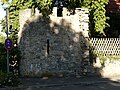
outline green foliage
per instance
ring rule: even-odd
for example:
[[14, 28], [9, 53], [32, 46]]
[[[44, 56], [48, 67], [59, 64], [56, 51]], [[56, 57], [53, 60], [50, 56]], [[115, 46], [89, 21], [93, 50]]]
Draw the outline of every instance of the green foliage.
[[5, 39], [5, 36], [4, 35], [0, 33], [0, 43], [4, 43]]
[[90, 36], [93, 37], [104, 37], [105, 35], [104, 30], [107, 25], [106, 21], [107, 19], [108, 18], [104, 15], [106, 14], [105, 5], [108, 4], [108, 0], [85, 0], [82, 7], [86, 7], [89, 8], [89, 12], [90, 12], [89, 16], [90, 20], [89, 27], [90, 27], [89, 32], [90, 30]]
[[18, 76], [11, 73], [6, 74], [8, 73], [2, 73], [4, 72], [0, 71], [0, 87], [10, 86], [15, 87], [13, 86], [18, 86], [20, 83], [20, 79], [19, 81]]
[[44, 15], [49, 15], [51, 12], [52, 0], [40, 0], [40, 3], [41, 7], [40, 7], [43, 14]]
[[8, 3], [9, 0], [0, 0], [0, 2], [4, 3]]
[[2, 71], [6, 71], [6, 66], [5, 68], [6, 64], [6, 51], [4, 45], [5, 39], [5, 35], [4, 37], [1, 33], [0, 36], [0, 70]]
[[[52, 4], [53, 0], [12, 0], [11, 5], [10, 3], [9, 14], [9, 27], [12, 26], [11, 30], [14, 31], [14, 30], [18, 30], [19, 32], [19, 26], [20, 28], [19, 21], [19, 11], [27, 8], [31, 8], [33, 11], [33, 15], [34, 13], [35, 8], [38, 8], [42, 11], [43, 15], [47, 16], [48, 15], [50, 14], [52, 9], [50, 8], [52, 8]], [[5, 20], [6, 19], [2, 20], [2, 26], [3, 26], [2, 30], [5, 31], [5, 27], [6, 25]]]
[[1, 71], [5, 72], [6, 70], [6, 51], [4, 45], [5, 44], [0, 43], [0, 71]]
[[[90, 13], [89, 14], [90, 20], [89, 24], [90, 30], [89, 28], [90, 36], [93, 37], [101, 37], [105, 36], [104, 30], [107, 25], [106, 22], [107, 17], [105, 16], [106, 10], [105, 11], [105, 6], [108, 2], [108, 0], [68, 0], [68, 6], [67, 4], [68, 9], [73, 9], [73, 10], [78, 7], [88, 8]], [[31, 8], [33, 11], [34, 13], [34, 9], [38, 7], [40, 9], [44, 16], [46, 16], [50, 14], [54, 3], [56, 1], [54, 0], [12, 0], [12, 4], [11, 2], [9, 10], [11, 12], [9, 13], [10, 19], [9, 21], [10, 25], [8, 26], [12, 25], [12, 30], [18, 30], [19, 32], [19, 26], [20, 28], [19, 21], [19, 10], [21, 10], [27, 8]], [[5, 26], [5, 25], [6, 24], [2, 25]], [[5, 27], [2, 28], [5, 29]]]
[[1, 21], [2, 30], [0, 31], [5, 32], [6, 30], [6, 21], [4, 17]]

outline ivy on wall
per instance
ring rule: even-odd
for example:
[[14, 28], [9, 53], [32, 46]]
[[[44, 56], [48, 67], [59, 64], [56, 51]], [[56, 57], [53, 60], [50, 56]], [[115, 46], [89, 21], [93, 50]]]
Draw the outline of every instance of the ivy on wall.
[[[107, 17], [104, 15], [106, 14], [105, 5], [108, 4], [108, 0], [63, 0], [65, 1], [61, 0], [12, 0], [12, 3], [10, 4], [9, 13], [10, 11], [9, 16], [9, 22], [12, 27], [11, 30], [14, 31], [16, 30], [19, 31], [19, 10], [25, 9], [27, 8], [31, 8], [33, 11], [33, 15], [34, 13], [34, 9], [37, 8], [46, 16], [50, 14], [52, 10], [52, 8], [54, 5], [54, 4], [56, 1], [67, 2], [67, 8], [72, 9], [74, 9], [78, 7], [88, 8], [90, 13], [89, 14], [90, 21], [89, 24], [89, 33], [91, 37], [101, 37], [105, 36], [104, 30], [107, 25], [106, 21]], [[3, 30], [5, 30], [5, 24], [3, 19]]]
[[105, 27], [106, 27], [110, 26], [106, 23], [106, 19], [107, 21], [108, 17], [106, 17], [106, 12], [105, 7], [108, 3], [109, 0], [67, 0], [69, 1], [68, 4], [68, 8], [72, 8], [73, 9], [78, 7], [87, 8], [89, 9], [89, 36], [92, 37], [104, 37], [106, 36], [104, 31]]
[[89, 20], [90, 18], [89, 27], [89, 33], [91, 37], [105, 37], [105, 35], [104, 30], [106, 26], [107, 28], [108, 24], [106, 22], [107, 18], [105, 14], [106, 14], [105, 6], [107, 5], [109, 0], [86, 0], [83, 2], [83, 6], [81, 7], [87, 7], [88, 8], [90, 13], [89, 14]]

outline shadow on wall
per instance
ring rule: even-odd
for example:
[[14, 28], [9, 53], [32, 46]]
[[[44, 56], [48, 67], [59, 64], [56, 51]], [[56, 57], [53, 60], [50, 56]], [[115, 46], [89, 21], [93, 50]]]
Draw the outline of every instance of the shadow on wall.
[[72, 19], [68, 17], [64, 18], [60, 17], [45, 17], [40, 15], [38, 16], [33, 17], [26, 21], [26, 23], [24, 26], [21, 39], [19, 45], [20, 50], [21, 48], [22, 58], [20, 64], [20, 72], [22, 76], [37, 76], [41, 77], [43, 75], [47, 74], [51, 75], [51, 74], [55, 75], [57, 74], [68, 75], [68, 76], [72, 75], [76, 76], [85, 75], [91, 73], [93, 68], [92, 64], [90, 64], [89, 57], [89, 44], [87, 40], [84, 36], [82, 31], [80, 32], [76, 32], [71, 22], [75, 21], [73, 17]]

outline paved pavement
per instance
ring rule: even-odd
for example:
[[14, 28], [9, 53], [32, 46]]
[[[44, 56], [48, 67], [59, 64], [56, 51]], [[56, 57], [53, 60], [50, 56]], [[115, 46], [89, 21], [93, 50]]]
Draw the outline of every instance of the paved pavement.
[[[115, 90], [120, 90], [120, 79], [115, 77], [111, 79], [98, 77], [82, 77], [78, 78], [74, 77], [70, 77], [56, 78], [49, 78], [45, 77], [43, 78], [20, 78], [21, 82], [21, 85], [17, 87], [4, 89], [3, 90], [108, 90], [106, 89]], [[1, 90], [3, 89], [0, 89]]]

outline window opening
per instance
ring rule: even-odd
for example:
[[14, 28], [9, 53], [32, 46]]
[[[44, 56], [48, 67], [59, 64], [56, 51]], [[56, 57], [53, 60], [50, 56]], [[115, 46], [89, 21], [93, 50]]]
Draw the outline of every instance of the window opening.
[[50, 44], [49, 39], [47, 39], [47, 55], [49, 55], [49, 50]]

